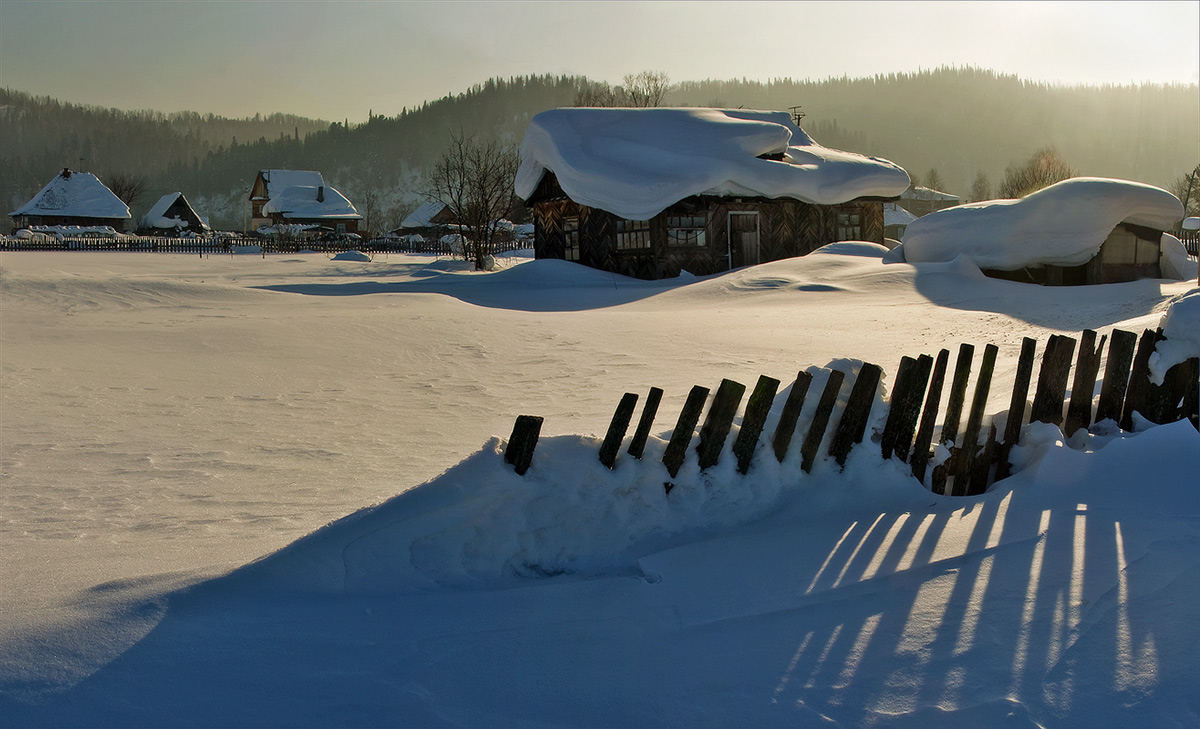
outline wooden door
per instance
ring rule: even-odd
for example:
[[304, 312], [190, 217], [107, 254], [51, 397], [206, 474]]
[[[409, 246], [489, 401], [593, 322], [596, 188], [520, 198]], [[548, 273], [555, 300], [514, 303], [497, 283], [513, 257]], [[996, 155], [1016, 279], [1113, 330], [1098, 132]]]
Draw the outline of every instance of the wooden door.
[[730, 211], [728, 225], [729, 237], [729, 247], [731, 259], [731, 268], [760, 264], [760, 250], [759, 217], [757, 211]]

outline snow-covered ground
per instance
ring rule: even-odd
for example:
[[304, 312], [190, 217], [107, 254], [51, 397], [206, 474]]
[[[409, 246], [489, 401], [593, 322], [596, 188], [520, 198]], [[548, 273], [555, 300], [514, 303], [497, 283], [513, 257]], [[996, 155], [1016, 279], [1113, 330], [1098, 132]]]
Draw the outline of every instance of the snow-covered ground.
[[[1005, 409], [1022, 336], [1154, 327], [1195, 281], [1045, 288], [985, 278], [967, 262], [881, 265], [882, 247], [845, 243], [812, 255], [708, 277], [643, 283], [561, 262], [508, 258], [491, 274], [427, 256], [375, 256], [373, 261], [332, 261], [322, 255], [209, 257], [120, 253], [5, 253], [1, 255], [0, 724], [7, 726], [732, 726], [1200, 726], [1200, 491], [1196, 487], [1200, 436], [1187, 422], [1066, 446], [1053, 426], [1028, 427], [1015, 474], [978, 498], [935, 497], [872, 447], [856, 447], [842, 472], [828, 459], [804, 475], [795, 461], [760, 457], [743, 477], [730, 456], [701, 474], [691, 457], [666, 495], [659, 437], [639, 463], [622, 453], [612, 473], [596, 461], [597, 444], [622, 393], [665, 388], [655, 434], [667, 435], [692, 384], [713, 388], [726, 376], [751, 386], [761, 373], [789, 383], [798, 371], [849, 359], [876, 362], [892, 375], [900, 358], [968, 343], [1000, 346], [989, 415]], [[518, 478], [499, 456], [516, 414], [546, 417], [532, 469]], [[1194, 295], [1171, 322], [1190, 321]]]

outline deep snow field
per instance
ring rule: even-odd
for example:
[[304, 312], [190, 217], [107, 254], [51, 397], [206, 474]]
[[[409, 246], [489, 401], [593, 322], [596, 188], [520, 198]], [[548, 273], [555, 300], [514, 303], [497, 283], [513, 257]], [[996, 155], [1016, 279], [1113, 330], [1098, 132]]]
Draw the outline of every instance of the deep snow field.
[[[802, 368], [818, 374], [804, 412], [811, 418], [824, 366], [847, 359], [874, 362], [893, 376], [901, 356], [994, 342], [1000, 349], [988, 415], [1005, 410], [1022, 337], [1066, 332], [1152, 329], [1195, 280], [1050, 289], [985, 278], [967, 262], [882, 265], [879, 246], [846, 243], [808, 256], [707, 277], [642, 283], [562, 262], [510, 257], [492, 274], [428, 256], [377, 256], [373, 262], [333, 261], [320, 254], [214, 257], [128, 253], [5, 253], [0, 256], [0, 726], [581, 726], [1200, 727], [1200, 437], [1188, 422], [1074, 440], [1069, 448], [1054, 426], [1027, 426], [1014, 475], [977, 498], [937, 497], [866, 444], [853, 450], [843, 472], [827, 457], [804, 475], [796, 448], [782, 464], [761, 456], [743, 477], [729, 456], [700, 473], [693, 454], [666, 495], [659, 437], [639, 463], [622, 452], [612, 473], [596, 461], [597, 446], [622, 393], [665, 389], [654, 434], [667, 437], [691, 385], [713, 388], [726, 376], [752, 387], [760, 373], [790, 383]], [[518, 478], [499, 455], [517, 414], [546, 417], [532, 469]]]

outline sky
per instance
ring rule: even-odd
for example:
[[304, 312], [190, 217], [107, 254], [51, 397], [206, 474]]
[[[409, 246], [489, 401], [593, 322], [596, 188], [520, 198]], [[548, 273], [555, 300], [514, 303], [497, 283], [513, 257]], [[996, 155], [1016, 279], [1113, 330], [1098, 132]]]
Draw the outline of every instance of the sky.
[[1200, 83], [1200, 2], [515, 2], [352, 0], [345, 1], [105, 0], [0, 0], [0, 86], [69, 102], [127, 109], [188, 110], [234, 117], [281, 112], [329, 120], [365, 121], [370, 113], [391, 116], [408, 107], [463, 91], [490, 78], [549, 73], [579, 75], [612, 83], [641, 70], [664, 70], [672, 80], [856, 77], [949, 66], [976, 66], [1039, 81], [1067, 84]]

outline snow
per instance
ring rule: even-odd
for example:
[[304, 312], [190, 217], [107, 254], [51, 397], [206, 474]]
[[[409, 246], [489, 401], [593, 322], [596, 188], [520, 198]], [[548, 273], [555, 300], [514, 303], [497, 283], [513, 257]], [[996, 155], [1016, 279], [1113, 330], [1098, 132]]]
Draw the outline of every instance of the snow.
[[1193, 217], [1195, 216], [1186, 218], [1182, 222], [1182, 229], [1191, 231], [1200, 230], [1200, 217]]
[[[905, 171], [889, 161], [826, 148], [815, 142], [783, 112], [693, 108], [616, 109], [572, 108], [545, 111], [532, 118], [521, 147], [521, 162], [516, 181], [516, 195], [528, 200], [547, 170], [555, 174], [563, 190], [576, 202], [634, 220], [650, 219], [669, 206], [689, 196], [704, 194], [785, 197], [829, 206], [866, 196], [896, 197], [906, 190], [910, 181]], [[760, 158], [782, 153], [782, 161]]]
[[13, 216], [58, 216], [127, 219], [131, 217], [129, 207], [119, 200], [93, 173], [81, 172], [70, 172], [68, 176], [61, 173], [49, 182], [42, 190], [23, 206], [9, 215]]
[[1184, 215], [1182, 204], [1169, 192], [1146, 184], [1105, 178], [1072, 178], [1047, 187], [1022, 199], [988, 201], [947, 208], [919, 218], [907, 227], [902, 240], [903, 259], [911, 263], [952, 260], [961, 255], [969, 256], [981, 269], [1011, 270], [1042, 265], [1074, 266], [1086, 263], [1098, 252], [1103, 242], [1116, 226], [1125, 222], [1164, 231], [1173, 227]]
[[371, 262], [372, 260], [371, 256], [360, 251], [353, 250], [349, 251], [343, 251], [331, 257], [331, 260], [338, 261], [348, 261]]
[[[317, 187], [309, 186], [291, 186], [272, 193], [271, 199], [262, 206], [263, 214], [281, 213], [286, 219], [328, 219], [337, 220], [362, 218], [354, 207], [341, 193], [331, 186], [325, 185], [322, 191]], [[323, 200], [318, 200], [319, 191], [323, 193]]]
[[1168, 368], [1193, 357], [1200, 357], [1200, 289], [1180, 296], [1171, 302], [1159, 324], [1166, 340], [1158, 343], [1150, 361], [1152, 380], [1157, 384], [1161, 384]]
[[445, 204], [438, 201], [434, 201], [424, 203], [402, 221], [400, 227], [402, 229], [421, 228], [434, 227], [432, 219], [446, 208]]
[[884, 203], [884, 223], [885, 227], [897, 225], [907, 225], [917, 219], [915, 215], [901, 207], [896, 203]]
[[310, 187], [315, 188], [326, 185], [321, 172], [309, 170], [269, 169], [259, 171], [264, 182], [267, 194], [267, 199], [271, 199], [291, 187]]
[[904, 193], [900, 196], [904, 199], [928, 201], [943, 201], [947, 202], [960, 200], [958, 196], [922, 186], [913, 186], [904, 191]]
[[[729, 437], [720, 464], [701, 473], [692, 455], [672, 480], [659, 458], [689, 387], [769, 375], [790, 384], [799, 369], [815, 374], [800, 428], [804, 430], [828, 371], [874, 361], [892, 376], [900, 356], [992, 342], [1000, 347], [987, 414], [1006, 410], [1022, 337], [1065, 333], [1163, 327], [1162, 362], [1198, 349], [1195, 284], [1160, 280], [1084, 287], [1035, 287], [983, 277], [969, 261], [882, 266], [882, 246], [843, 241], [806, 256], [709, 276], [643, 282], [523, 252], [491, 274], [438, 256], [378, 254], [370, 266], [314, 254], [231, 256], [13, 252], [0, 253], [3, 479], [0, 495], [0, 724], [7, 726], [903, 726], [1195, 726], [1200, 670], [1196, 604], [1200, 597], [1200, 493], [1194, 487], [1198, 433], [1186, 422], [1067, 440], [1055, 426], [1026, 426], [1013, 475], [977, 498], [936, 497], [871, 446], [891, 383], [885, 377], [866, 437], [843, 468], [822, 456], [805, 475], [794, 450], [783, 463], [760, 451], [746, 476], [735, 472]], [[611, 472], [595, 456], [618, 399], [656, 385], [666, 392], [643, 460], [621, 451]], [[521, 478], [500, 457], [516, 414], [546, 417], [531, 469]]]

